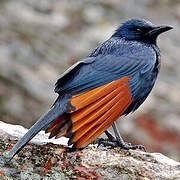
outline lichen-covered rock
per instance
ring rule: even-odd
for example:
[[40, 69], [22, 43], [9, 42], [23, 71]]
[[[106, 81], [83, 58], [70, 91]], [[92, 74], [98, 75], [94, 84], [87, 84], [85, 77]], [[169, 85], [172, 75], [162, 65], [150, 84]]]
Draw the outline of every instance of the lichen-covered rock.
[[140, 151], [130, 150], [129, 151], [116, 149], [112, 150], [89, 149], [86, 149], [82, 151], [83, 156], [82, 159], [82, 164], [87, 167], [97, 167], [97, 171], [101, 176], [102, 177], [108, 179], [125, 179], [123, 180], [130, 179], [163, 179], [161, 180], [168, 179], [180, 179], [180, 163], [168, 158], [165, 156], [159, 153], [152, 153], [144, 152]]
[[45, 179], [55, 180], [60, 179], [90, 179], [99, 180], [103, 179], [112, 180], [120, 179], [125, 180], [129, 179], [150, 180], [158, 179], [159, 180], [171, 180], [180, 179], [180, 163], [177, 162], [159, 153], [151, 153], [132, 150], [128, 151], [119, 149], [108, 149], [103, 147], [97, 148], [93, 146], [88, 147], [81, 151], [70, 152], [71, 150], [68, 146], [59, 145], [56, 143], [66, 144], [68, 139], [59, 140], [59, 142], [52, 140], [48, 140], [46, 135], [42, 132], [21, 151], [10, 161], [6, 158], [7, 154], [16, 142], [15, 139], [19, 139], [27, 130], [20, 126], [16, 126], [0, 122], [0, 174], [1, 178], [10, 180], [19, 179], [23, 180], [30, 179], [36, 180]]

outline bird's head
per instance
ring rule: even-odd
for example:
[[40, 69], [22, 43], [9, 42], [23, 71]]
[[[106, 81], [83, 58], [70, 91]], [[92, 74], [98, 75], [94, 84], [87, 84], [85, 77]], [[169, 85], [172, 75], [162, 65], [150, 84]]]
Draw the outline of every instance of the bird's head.
[[169, 26], [157, 26], [146, 20], [140, 19], [131, 19], [122, 24], [116, 31], [112, 36], [113, 37], [119, 37], [124, 38], [128, 40], [135, 40], [152, 43], [156, 43], [157, 36], [164, 32], [168, 31], [169, 30], [173, 28]]

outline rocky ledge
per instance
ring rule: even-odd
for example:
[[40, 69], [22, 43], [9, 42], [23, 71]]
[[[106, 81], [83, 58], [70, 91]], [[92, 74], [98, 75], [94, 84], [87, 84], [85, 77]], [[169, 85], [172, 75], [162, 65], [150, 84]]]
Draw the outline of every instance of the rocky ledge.
[[35, 180], [46, 179], [96, 179], [107, 179], [114, 180], [112, 179], [123, 180], [131, 179], [146, 180], [150, 179], [167, 180], [165, 179], [171, 180], [180, 179], [180, 163], [173, 160], [159, 153], [151, 153], [133, 150], [128, 151], [119, 149], [107, 149], [102, 147], [98, 148], [94, 146], [88, 147], [81, 151], [71, 152], [69, 147], [66, 146], [67, 142], [67, 138], [62, 138], [58, 140], [49, 140], [43, 131], [38, 134], [34, 140], [30, 143], [10, 161], [6, 157], [9, 151], [17, 141], [27, 130], [21, 126], [12, 125], [0, 122], [0, 175], [2, 179], [31, 179]]

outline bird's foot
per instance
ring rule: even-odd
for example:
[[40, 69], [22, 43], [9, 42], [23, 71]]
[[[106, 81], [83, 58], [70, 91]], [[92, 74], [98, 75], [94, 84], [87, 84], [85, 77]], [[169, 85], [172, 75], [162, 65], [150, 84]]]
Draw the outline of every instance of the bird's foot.
[[132, 149], [135, 150], [137, 149], [146, 151], [146, 148], [142, 145], [132, 145], [129, 143], [124, 142], [122, 143], [116, 140], [115, 138], [109, 139], [98, 138], [97, 140], [93, 143], [98, 144], [98, 148], [101, 144], [102, 145], [105, 147], [109, 147], [111, 148], [120, 147], [122, 149], [128, 150]]
[[100, 145], [104, 145], [103, 146], [108, 148], [108, 147], [112, 148], [117, 147], [117, 143], [115, 139], [110, 139], [112, 140], [108, 139], [98, 138], [94, 141], [94, 144], [97, 144], [98, 148]]
[[130, 150], [129, 149], [137, 150], [135, 149], [146, 151], [146, 150], [145, 146], [141, 145], [131, 145], [130, 143], [126, 143], [120, 146], [122, 149]]

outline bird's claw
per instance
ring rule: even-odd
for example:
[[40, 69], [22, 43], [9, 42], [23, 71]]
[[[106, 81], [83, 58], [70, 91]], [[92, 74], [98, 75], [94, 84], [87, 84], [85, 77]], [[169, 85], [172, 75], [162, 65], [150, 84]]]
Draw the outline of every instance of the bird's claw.
[[98, 138], [98, 140], [97, 138], [95, 142], [94, 140], [94, 144], [97, 144], [97, 148], [98, 147], [101, 145], [105, 146], [103, 147], [107, 147], [109, 146], [111, 148], [120, 147], [121, 149], [130, 150], [130, 149], [137, 150], [135, 149], [144, 150], [146, 153], [146, 148], [142, 145], [131, 145], [131, 143], [124, 143], [122, 144], [118, 142], [119, 141], [113, 139], [113, 140], [106, 139], [100, 138]]
[[146, 150], [145, 146], [141, 145], [131, 145], [130, 143], [126, 143], [120, 146], [122, 149], [131, 150], [129, 149], [138, 150], [136, 149], [142, 150], [146, 152]]

